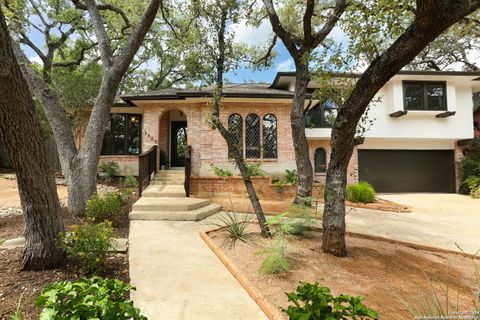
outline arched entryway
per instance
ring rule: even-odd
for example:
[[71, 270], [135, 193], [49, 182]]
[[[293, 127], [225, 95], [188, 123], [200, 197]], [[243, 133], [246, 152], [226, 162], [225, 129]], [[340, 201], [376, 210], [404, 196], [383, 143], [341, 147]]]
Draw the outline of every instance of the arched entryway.
[[184, 155], [187, 144], [187, 118], [184, 112], [177, 109], [173, 109], [164, 112], [160, 117], [159, 134], [159, 146], [161, 154], [160, 157], [160, 165], [169, 168], [180, 168], [184, 167], [184, 162], [185, 160]]

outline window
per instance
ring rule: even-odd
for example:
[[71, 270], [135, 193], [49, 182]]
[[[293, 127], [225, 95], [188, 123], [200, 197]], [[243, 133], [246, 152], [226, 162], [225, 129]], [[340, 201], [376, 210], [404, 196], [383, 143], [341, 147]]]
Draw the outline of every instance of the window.
[[260, 158], [260, 119], [258, 115], [254, 114], [248, 114], [245, 119], [245, 134], [246, 132], [245, 139], [245, 158]]
[[277, 158], [277, 121], [276, 117], [272, 114], [268, 114], [263, 117], [263, 157], [268, 159], [273, 158]]
[[102, 147], [102, 155], [137, 155], [141, 153], [141, 115], [131, 114], [111, 114], [104, 137]]
[[331, 128], [335, 120], [337, 113], [337, 105], [333, 100], [329, 99], [323, 103], [315, 106], [307, 111], [305, 115], [305, 128]]
[[314, 172], [317, 173], [325, 173], [326, 171], [326, 152], [324, 148], [317, 148], [314, 153]]
[[238, 114], [231, 114], [228, 119], [228, 127], [230, 143], [228, 147], [228, 156], [233, 159], [233, 151], [238, 148], [241, 154], [243, 154], [243, 121], [242, 117]]
[[404, 106], [405, 110], [432, 110], [436, 111], [447, 110], [446, 95], [446, 82], [403, 82], [404, 90]]

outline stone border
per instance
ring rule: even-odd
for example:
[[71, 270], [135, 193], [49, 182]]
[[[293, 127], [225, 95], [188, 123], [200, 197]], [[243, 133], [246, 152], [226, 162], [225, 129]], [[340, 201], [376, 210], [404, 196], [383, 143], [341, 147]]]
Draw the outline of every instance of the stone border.
[[221, 227], [207, 231], [201, 231], [200, 236], [207, 245], [225, 266], [228, 270], [246, 291], [255, 302], [265, 314], [269, 320], [283, 320], [285, 319], [274, 306], [267, 302], [260, 292], [246, 277], [234, 264], [210, 238], [209, 233], [223, 229], [225, 227]]

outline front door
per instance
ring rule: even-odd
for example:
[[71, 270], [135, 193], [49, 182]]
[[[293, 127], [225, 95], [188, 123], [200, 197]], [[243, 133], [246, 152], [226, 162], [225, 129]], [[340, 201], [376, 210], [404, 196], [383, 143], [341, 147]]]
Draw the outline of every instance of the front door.
[[187, 121], [172, 121], [171, 124], [171, 167], [184, 167], [184, 155], [185, 149], [187, 145]]

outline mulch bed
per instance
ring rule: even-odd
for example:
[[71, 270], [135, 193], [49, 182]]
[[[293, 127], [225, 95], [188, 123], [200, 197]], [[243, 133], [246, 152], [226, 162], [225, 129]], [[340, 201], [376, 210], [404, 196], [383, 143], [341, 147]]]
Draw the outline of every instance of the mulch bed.
[[[16, 249], [12, 250], [0, 250], [0, 320], [9, 319], [11, 315], [15, 312], [19, 300], [23, 292], [22, 303], [23, 319], [38, 319], [40, 311], [34, 307], [34, 301], [43, 286], [50, 283], [61, 280], [73, 280], [77, 279], [83, 275], [75, 265], [66, 265], [60, 268], [42, 271], [20, 271], [21, 255], [21, 249]], [[103, 271], [99, 274], [100, 276], [117, 278], [129, 283], [128, 264], [128, 254], [113, 253], [109, 255], [107, 263]], [[123, 238], [127, 238], [129, 230], [129, 220], [128, 215], [134, 202], [139, 198], [138, 193], [129, 196], [127, 200], [123, 205], [120, 212], [113, 221], [113, 228], [116, 237]], [[14, 238], [23, 237], [24, 225], [23, 216], [12, 216], [0, 219], [0, 241]], [[84, 219], [79, 217], [74, 217], [68, 213], [68, 208], [62, 207], [62, 216], [65, 227], [68, 231], [72, 225], [80, 225], [85, 223]]]
[[[129, 219], [128, 215], [131, 210], [133, 203], [138, 200], [138, 193], [130, 195], [126, 201], [122, 206], [121, 210], [112, 222], [114, 230], [115, 236], [120, 238], [124, 238], [128, 237], [129, 227]], [[0, 240], [6, 240], [14, 238], [22, 237], [24, 232], [24, 223], [23, 216], [16, 215], [0, 219]], [[85, 223], [83, 217], [73, 217], [68, 211], [68, 207], [62, 207], [62, 218], [66, 229], [68, 230], [71, 225], [81, 225]]]
[[[397, 212], [406, 213], [411, 212], [411, 208], [405, 205], [400, 204], [387, 200], [379, 198], [376, 198], [375, 202], [363, 204], [364, 203], [355, 203], [346, 201], [346, 206], [357, 208], [362, 208], [392, 212]], [[210, 202], [220, 204], [225, 211], [232, 211], [246, 213], [254, 213], [250, 200], [247, 198], [240, 198], [212, 197], [208, 199]], [[269, 200], [261, 199], [260, 201], [265, 214], [270, 215], [275, 215], [289, 210], [292, 204], [292, 201], [280, 200]], [[315, 199], [320, 204], [324, 203], [323, 199]]]
[[[42, 287], [53, 282], [63, 280], [74, 281], [80, 277], [84, 276], [75, 265], [66, 265], [60, 268], [42, 271], [20, 271], [21, 257], [21, 249], [15, 249], [13, 250], [0, 250], [0, 319], [5, 320], [15, 313], [19, 299], [22, 296], [21, 309], [24, 320], [32, 319], [38, 319], [41, 310], [34, 307], [34, 302], [40, 292]], [[129, 283], [128, 264], [128, 255], [116, 253], [109, 256], [103, 271], [99, 273], [100, 276], [119, 279], [125, 282]]]
[[271, 243], [270, 239], [263, 238], [259, 233], [258, 225], [253, 224], [248, 227], [252, 235], [247, 244], [238, 240], [233, 248], [225, 244], [226, 231], [222, 230], [212, 231], [208, 235], [234, 265], [273, 307], [278, 311], [289, 306], [285, 292], [293, 292], [301, 281], [316, 282], [329, 287], [335, 295], [343, 293], [353, 295], [362, 295], [366, 297], [365, 304], [377, 311], [382, 319], [413, 319], [414, 317], [397, 296], [404, 298], [410, 305], [418, 303], [422, 294], [432, 296], [430, 281], [443, 302], [446, 283], [449, 282], [451, 306], [455, 305], [458, 291], [459, 295], [459, 311], [473, 310], [472, 299], [475, 291], [479, 289], [475, 277], [473, 260], [460, 254], [426, 251], [386, 241], [367, 239], [355, 236], [347, 236], [348, 258], [338, 258], [321, 251], [322, 231], [314, 230], [304, 237], [290, 240], [287, 256], [291, 267], [288, 272], [275, 275], [263, 274], [260, 269], [263, 258], [256, 254]]

